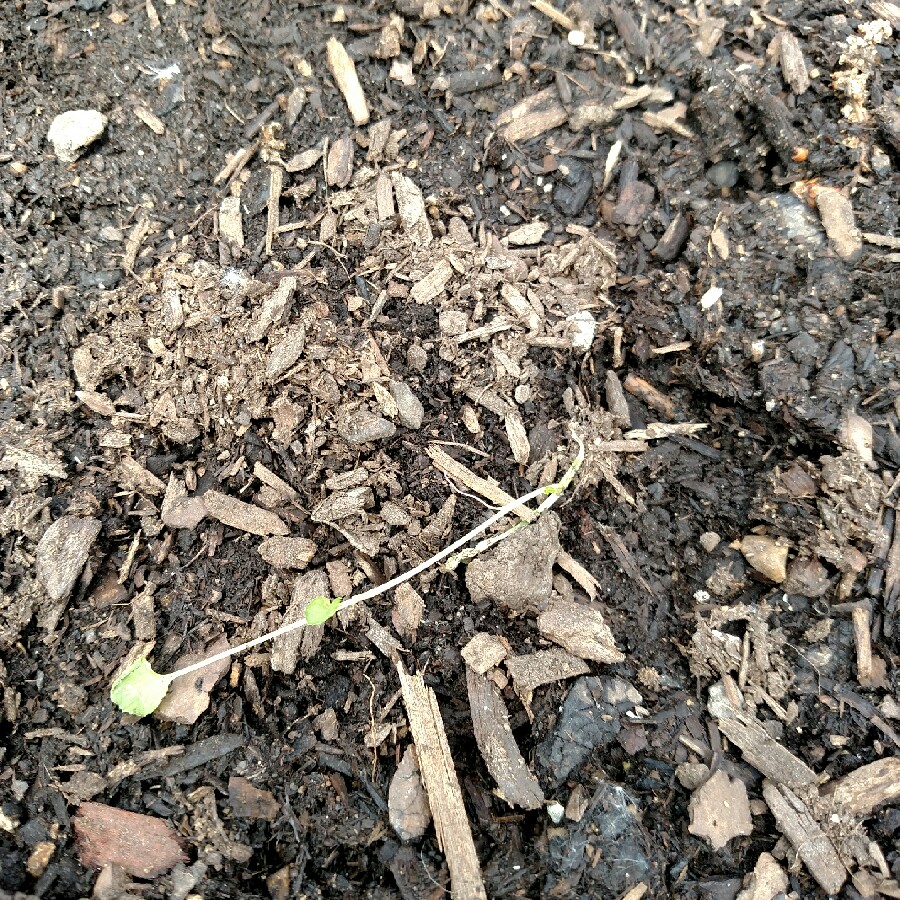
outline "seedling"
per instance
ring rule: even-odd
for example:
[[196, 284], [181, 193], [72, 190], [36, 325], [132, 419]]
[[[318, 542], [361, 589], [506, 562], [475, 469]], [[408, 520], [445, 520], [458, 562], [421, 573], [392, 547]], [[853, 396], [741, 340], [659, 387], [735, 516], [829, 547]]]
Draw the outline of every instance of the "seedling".
[[551, 485], [540, 487], [502, 506], [473, 530], [415, 567], [383, 584], [346, 599], [338, 598], [316, 597], [307, 604], [304, 617], [247, 642], [214, 654], [202, 660], [167, 674], [155, 673], [145, 655], [138, 658], [113, 683], [110, 694], [112, 701], [123, 711], [141, 717], [148, 715], [159, 706], [173, 681], [177, 678], [200, 670], [213, 663], [227, 658], [304, 627], [324, 624], [338, 612], [385, 593], [449, 558], [446, 567], [452, 569], [528, 525], [523, 521], [461, 553], [457, 553], [462, 547], [521, 506], [540, 497], [544, 498], [535, 512], [537, 517], [554, 505], [573, 480], [584, 460], [583, 442], [575, 435], [578, 453], [560, 480]]

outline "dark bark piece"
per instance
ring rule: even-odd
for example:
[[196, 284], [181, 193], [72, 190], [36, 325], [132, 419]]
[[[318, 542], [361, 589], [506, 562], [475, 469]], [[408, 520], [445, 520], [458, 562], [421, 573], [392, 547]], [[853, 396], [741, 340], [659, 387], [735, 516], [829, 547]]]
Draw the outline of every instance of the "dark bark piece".
[[614, 223], [631, 226], [637, 226], [643, 222], [649, 211], [655, 192], [653, 186], [638, 179], [639, 167], [637, 160], [630, 158], [623, 163], [622, 170], [620, 177], [618, 198], [612, 217]]
[[187, 860], [176, 833], [169, 823], [161, 819], [122, 810], [99, 803], [89, 802], [81, 805], [73, 823], [80, 849], [80, 859], [85, 866], [100, 868], [106, 865], [119, 865], [131, 876], [143, 878], [154, 878], [169, 870], [176, 864]]
[[454, 94], [465, 94], [498, 86], [502, 80], [502, 74], [499, 65], [486, 65], [469, 70], [451, 73], [444, 77], [445, 89]]
[[641, 31], [635, 19], [625, 7], [613, 4], [610, 11], [612, 15], [616, 28], [626, 47], [631, 54], [641, 61], [647, 60], [651, 55], [651, 48], [648, 41]]
[[465, 671], [474, 732], [478, 746], [489, 772], [496, 782], [502, 796], [509, 804], [519, 806], [525, 809], [537, 809], [544, 803], [544, 795], [537, 780], [526, 764], [517, 745], [508, 720], [508, 712], [497, 687], [489, 677], [479, 674], [467, 666]]
[[246, 778], [235, 776], [230, 778], [228, 783], [229, 797], [233, 815], [240, 818], [263, 819], [269, 821], [274, 821], [280, 812], [281, 806], [270, 791], [257, 788]]
[[680, 255], [686, 244], [690, 233], [690, 221], [684, 213], [678, 213], [669, 224], [656, 246], [652, 252], [661, 262], [672, 262]]
[[186, 750], [184, 754], [173, 760], [166, 767], [149, 769], [141, 774], [141, 778], [145, 780], [164, 777], [174, 777], [194, 768], [199, 767], [228, 754], [242, 747], [245, 741], [242, 735], [225, 733], [216, 735], [198, 742]]
[[[307, 625], [275, 639], [271, 659], [272, 670], [292, 674], [295, 670], [299, 659], [307, 660], [314, 656], [324, 635], [324, 625]], [[291, 601], [282, 619], [282, 625], [302, 619], [305, 615], [307, 606], [314, 598], [322, 596], [328, 597], [330, 585], [325, 570], [317, 570], [300, 575], [294, 583]]]

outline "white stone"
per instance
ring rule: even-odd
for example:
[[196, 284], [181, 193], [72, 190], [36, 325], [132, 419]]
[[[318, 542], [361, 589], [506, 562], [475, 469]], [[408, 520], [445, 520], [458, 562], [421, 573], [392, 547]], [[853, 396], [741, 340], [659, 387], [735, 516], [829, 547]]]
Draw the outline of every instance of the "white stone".
[[56, 116], [49, 129], [47, 139], [53, 146], [55, 154], [60, 161], [67, 164], [76, 161], [86, 147], [102, 135], [108, 123], [107, 116], [96, 110], [71, 110]]
[[590, 349], [594, 339], [596, 330], [596, 321], [590, 312], [584, 311], [579, 311], [567, 317], [567, 321], [573, 325], [574, 327], [571, 337], [573, 349], [580, 351], [586, 351]]
[[547, 805], [547, 811], [548, 815], [555, 824], [559, 824], [561, 821], [565, 812], [564, 807], [559, 802], [555, 801]]

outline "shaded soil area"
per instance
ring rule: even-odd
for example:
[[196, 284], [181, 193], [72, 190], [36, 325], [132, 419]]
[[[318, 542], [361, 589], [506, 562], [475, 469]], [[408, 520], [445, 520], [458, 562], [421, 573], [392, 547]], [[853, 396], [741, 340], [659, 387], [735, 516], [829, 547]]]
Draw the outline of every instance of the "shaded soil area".
[[[466, 896], [429, 821], [397, 661], [435, 692], [488, 897], [734, 898], [773, 871], [774, 890], [747, 897], [900, 896], [898, 838], [900, 531], [896, 526], [900, 456], [900, 85], [894, 47], [900, 12], [892, 2], [723, 4], [380, 1], [367, 5], [225, 0], [15, 0], [0, 7], [0, 262], [0, 802], [0, 890], [22, 897], [408, 897]], [[315, 595], [348, 597], [413, 567], [479, 523], [496, 506], [559, 478], [575, 455], [578, 436], [587, 459], [553, 514], [453, 571], [437, 568], [326, 623], [233, 659], [142, 720], [119, 712], [108, 697], [113, 677], [142, 650], [162, 673], [295, 620]], [[55, 116], [73, 109], [102, 113], [102, 132], [68, 164], [47, 137]], [[609, 627], [620, 662], [585, 648], [584, 635], [599, 622]], [[506, 786], [492, 727], [517, 751]], [[356, 70], [365, 110], [349, 106], [348, 69]]]

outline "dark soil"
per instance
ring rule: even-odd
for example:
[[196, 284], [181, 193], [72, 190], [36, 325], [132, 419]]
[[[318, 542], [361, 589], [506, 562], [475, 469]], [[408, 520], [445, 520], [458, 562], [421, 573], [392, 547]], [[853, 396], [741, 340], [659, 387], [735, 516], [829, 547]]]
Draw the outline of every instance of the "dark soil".
[[[752, 610], [717, 627], [741, 640], [762, 609], [771, 663], [752, 702], [779, 742], [828, 779], [900, 751], [896, 740], [900, 540], [894, 531], [900, 446], [900, 243], [900, 85], [893, 38], [852, 44], [898, 10], [889, 3], [742, 5], [677, 6], [644, 1], [623, 11], [595, 1], [565, 9], [597, 49], [574, 48], [562, 28], [525, 2], [307, 5], [284, 0], [12, 1], [0, 7], [0, 206], [0, 554], [0, 800], [0, 887], [17, 896], [90, 897], [97, 870], [83, 867], [71, 819], [86, 799], [171, 821], [189, 860], [139, 890], [142, 897], [439, 897], [451, 884], [434, 832], [403, 846], [388, 823], [387, 790], [409, 736], [395, 665], [372, 646], [359, 620], [330, 623], [316, 652], [291, 674], [274, 671], [265, 655], [237, 659], [195, 725], [125, 717], [109, 701], [110, 678], [137, 642], [134, 598], [151, 590], [158, 671], [224, 636], [233, 644], [280, 624], [295, 576], [262, 560], [258, 537], [207, 518], [192, 528], [164, 524], [161, 491], [124, 473], [123, 458], [197, 496], [210, 488], [279, 513], [293, 535], [316, 542], [310, 570], [341, 562], [357, 590], [404, 570], [482, 520], [484, 504], [453, 487], [425, 452], [432, 442], [515, 497], [566, 469], [571, 423], [591, 440], [616, 441], [653, 423], [706, 425], [650, 438], [644, 452], [593, 452], [573, 491], [559, 505], [562, 547], [600, 583], [597, 600], [627, 661], [591, 671], [627, 681], [641, 702], [610, 708], [616, 727], [564, 770], [551, 749], [573, 681], [537, 688], [529, 708], [506, 686], [513, 735], [551, 802], [587, 797], [579, 819], [513, 808], [497, 795], [473, 736], [461, 649], [477, 630], [503, 636], [518, 655], [546, 646], [531, 615], [511, 617], [491, 601], [471, 602], [461, 570], [416, 582], [426, 614], [401, 656], [437, 692], [489, 897], [615, 897], [642, 881], [652, 897], [733, 898], [763, 850], [793, 859], [761, 797], [760, 776], [718, 732], [706, 708], [709, 686], [726, 673], [700, 656], [694, 635], [726, 607]], [[747, 783], [754, 831], [716, 851], [688, 830], [690, 793], [675, 776], [677, 765], [698, 758], [682, 737], [710, 750], [706, 762]], [[36, 572], [36, 547], [49, 526], [64, 515], [97, 518], [102, 527], [66, 601], [54, 606]], [[216, 178], [235, 151], [279, 139], [284, 162], [328, 140], [325, 159], [285, 175], [279, 223], [299, 223], [264, 249], [270, 166], [258, 152], [232, 181]], [[391, 419], [386, 385], [403, 379], [424, 406], [424, 422], [360, 444], [344, 439], [339, 416], [360, 406]], [[371, 126], [355, 127], [325, 59], [331, 35], [354, 57], [374, 124], [391, 118], [387, 148], [374, 153]], [[371, 198], [382, 174], [405, 175], [420, 189], [434, 242], [418, 246], [401, 214], [380, 220]], [[69, 109], [99, 109], [110, 124], [76, 164], [62, 165], [45, 139], [53, 117]], [[499, 296], [513, 282], [532, 292], [547, 314], [539, 324], [457, 341], [441, 312], [462, 312], [465, 332], [511, 315]], [[372, 501], [342, 532], [313, 514], [330, 478], [359, 469]], [[564, 120], [534, 137], [504, 137], [502, 112], [548, 88]], [[843, 190], [866, 241], [849, 253], [822, 227], [816, 193]], [[259, 304], [286, 271], [298, 273], [297, 298], [265, 343], [248, 337]], [[279, 802], [273, 821], [232, 815], [228, 782], [243, 775]], [[752, 534], [789, 546], [786, 578], [765, 577], [735, 545]], [[862, 823], [900, 879], [899, 809], [890, 806]], [[797, 37], [812, 83], [795, 95], [770, 44], [785, 31]], [[266, 351], [301, 324], [306, 347], [284, 377], [266, 377]], [[859, 678], [850, 611], [863, 601], [869, 610], [875, 674]], [[245, 247], [220, 239], [220, 200], [241, 193]], [[415, 285], [449, 255], [453, 277], [439, 296], [415, 303]], [[572, 349], [565, 322], [579, 310], [597, 322], [591, 350]], [[529, 440], [519, 460], [508, 429], [485, 392], [518, 416]], [[520, 248], [501, 240], [535, 219], [547, 225], [540, 241]], [[795, 897], [826, 896], [801, 864], [789, 871]], [[867, 74], [857, 110], [841, 90], [836, 71]], [[166, 278], [176, 278], [185, 308], [182, 323], [166, 320]], [[609, 372], [626, 386], [628, 422], [610, 413]], [[253, 474], [260, 462], [299, 496], [290, 504]], [[425, 532], [451, 495], [457, 503], [446, 535]], [[403, 18], [399, 47], [376, 46], [392, 15]], [[353, 181], [328, 151], [348, 135]], [[588, 602], [583, 588], [557, 571], [554, 591]], [[327, 709], [337, 713], [338, 735], [325, 740], [316, 720]], [[390, 628], [393, 597], [371, 603], [372, 618]], [[413, 86], [388, 75], [396, 61], [412, 63]], [[611, 113], [576, 129], [590, 101]], [[482, 65], [502, 71], [485, 86], [469, 74]], [[390, 726], [372, 755], [372, 717]], [[627, 826], [610, 834], [610, 816], [628, 807]], [[159, 135], [135, 113], [148, 109], [165, 128]], [[406, 525], [389, 522], [387, 503], [407, 511]], [[42, 841], [54, 846], [43, 866], [33, 858]], [[288, 96], [306, 98], [292, 122]], [[609, 863], [626, 853], [634, 869]]]

